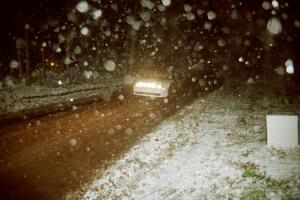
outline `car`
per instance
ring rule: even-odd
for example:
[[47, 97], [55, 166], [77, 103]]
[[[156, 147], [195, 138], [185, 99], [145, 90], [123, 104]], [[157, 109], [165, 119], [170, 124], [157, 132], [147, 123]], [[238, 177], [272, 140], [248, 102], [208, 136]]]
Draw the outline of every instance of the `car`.
[[139, 96], [145, 96], [155, 98], [163, 98], [167, 97], [169, 93], [169, 89], [171, 84], [171, 80], [165, 79], [147, 79], [143, 78], [145, 79], [137, 79], [136, 83], [134, 84], [133, 91], [134, 95]]
[[172, 76], [170, 70], [161, 70], [154, 69], [150, 70], [141, 70], [137, 72], [136, 73], [136, 80], [133, 87], [133, 94], [137, 96], [144, 96], [154, 98], [164, 98], [168, 97], [172, 80]]
[[133, 94], [136, 96], [144, 96], [154, 98], [163, 98], [178, 99], [186, 95], [192, 95], [213, 90], [221, 86], [222, 82], [222, 75], [217, 73], [216, 70], [211, 69], [209, 70], [198, 70], [179, 68], [168, 68], [161, 70], [154, 69], [148, 70], [142, 70], [137, 72], [135, 76], [136, 80], [133, 86]]

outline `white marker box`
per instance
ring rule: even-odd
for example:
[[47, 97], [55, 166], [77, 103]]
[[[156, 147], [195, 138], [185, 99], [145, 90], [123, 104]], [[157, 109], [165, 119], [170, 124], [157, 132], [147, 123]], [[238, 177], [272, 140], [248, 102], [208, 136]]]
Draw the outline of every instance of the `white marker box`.
[[284, 115], [268, 115], [266, 116], [267, 128], [267, 145], [271, 147], [280, 148], [293, 148], [298, 146], [298, 116]]

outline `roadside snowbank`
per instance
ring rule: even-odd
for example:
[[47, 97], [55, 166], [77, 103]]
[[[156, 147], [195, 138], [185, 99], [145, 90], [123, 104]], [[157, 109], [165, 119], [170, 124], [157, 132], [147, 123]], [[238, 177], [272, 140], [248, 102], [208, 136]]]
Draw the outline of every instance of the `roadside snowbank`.
[[86, 81], [79, 84], [65, 84], [59, 81], [56, 85], [50, 84], [46, 84], [34, 83], [30, 86], [26, 86], [23, 84], [15, 85], [11, 87], [4, 88], [0, 90], [0, 95], [1, 99], [0, 104], [0, 115], [7, 115], [26, 110], [29, 110], [52, 104], [57, 104], [76, 101], [78, 99], [90, 98], [92, 97], [99, 98], [106, 101], [110, 100], [111, 95], [116, 91], [120, 89], [124, 86], [124, 77], [119, 76], [119, 77], [108, 75], [93, 81]]
[[229, 90], [224, 89], [210, 94], [204, 99], [200, 99], [182, 110], [161, 125], [157, 130], [149, 134], [107, 170], [101, 173], [97, 172], [94, 181], [85, 185], [81, 191], [66, 194], [65, 199], [84, 199], [88, 200], [95, 199], [300, 199], [300, 148], [285, 150], [280, 150], [269, 148], [265, 145], [266, 141], [266, 134], [265, 115], [274, 113], [297, 114], [300, 110], [295, 110], [270, 99], [263, 94], [263, 89], [258, 99], [255, 90]]

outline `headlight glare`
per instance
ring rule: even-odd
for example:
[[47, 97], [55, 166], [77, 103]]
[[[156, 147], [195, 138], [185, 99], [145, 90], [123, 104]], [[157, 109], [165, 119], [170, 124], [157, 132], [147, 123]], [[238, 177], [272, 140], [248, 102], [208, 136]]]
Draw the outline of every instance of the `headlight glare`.
[[137, 82], [136, 85], [136, 87], [149, 88], [155, 89], [156, 88], [160, 89], [163, 87], [161, 85], [154, 82]]

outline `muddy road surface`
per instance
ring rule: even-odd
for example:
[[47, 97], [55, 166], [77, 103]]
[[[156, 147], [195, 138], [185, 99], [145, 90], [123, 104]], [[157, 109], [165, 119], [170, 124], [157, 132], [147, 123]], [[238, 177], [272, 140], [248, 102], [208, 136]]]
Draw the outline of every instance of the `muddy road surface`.
[[45, 200], [60, 199], [69, 191], [79, 187], [91, 178], [91, 173], [98, 169], [104, 169], [133, 145], [142, 137], [175, 112], [182, 107], [192, 102], [195, 96], [191, 94], [172, 100], [151, 100], [146, 98], [136, 97], [129, 97], [122, 101], [117, 98], [107, 103], [100, 102], [78, 107], [72, 110], [53, 114], [21, 122], [0, 127], [0, 189], [1, 199], [41, 199]]

